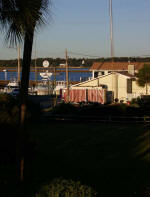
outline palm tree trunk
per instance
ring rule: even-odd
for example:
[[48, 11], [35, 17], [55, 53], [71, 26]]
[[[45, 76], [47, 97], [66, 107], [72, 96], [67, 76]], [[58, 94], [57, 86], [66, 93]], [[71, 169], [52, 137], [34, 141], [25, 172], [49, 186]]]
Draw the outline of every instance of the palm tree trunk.
[[17, 177], [18, 175], [18, 181], [21, 182], [24, 180], [24, 157], [25, 141], [24, 137], [25, 135], [25, 125], [26, 113], [27, 105], [28, 93], [29, 81], [30, 69], [32, 50], [33, 41], [34, 33], [34, 29], [33, 32], [28, 32], [28, 31], [25, 33], [24, 44], [23, 60], [22, 67], [21, 88], [20, 86], [20, 131], [18, 135], [18, 148], [17, 146], [18, 152], [17, 158], [18, 168], [18, 172]]
[[27, 32], [26, 31], [24, 42], [24, 51], [23, 56], [22, 71], [21, 86], [20, 91], [21, 95], [20, 93], [21, 103], [21, 117], [20, 121], [21, 125], [23, 125], [25, 121], [26, 107], [27, 100], [28, 94], [29, 80], [30, 70], [31, 58], [32, 54], [32, 50], [33, 40], [34, 32], [29, 33]]

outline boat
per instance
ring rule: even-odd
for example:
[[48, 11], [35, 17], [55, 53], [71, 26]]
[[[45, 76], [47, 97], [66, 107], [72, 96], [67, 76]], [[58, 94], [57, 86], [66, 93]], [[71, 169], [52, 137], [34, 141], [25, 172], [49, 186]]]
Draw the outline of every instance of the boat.
[[40, 73], [40, 76], [43, 78], [41, 79], [45, 81], [46, 80], [50, 80], [50, 79], [52, 75], [52, 73], [48, 72], [48, 70], [45, 72]]
[[18, 88], [19, 86], [19, 85], [18, 81], [10, 81], [7, 85], [8, 88]]
[[61, 93], [61, 90], [65, 88], [66, 86], [66, 82], [64, 81], [56, 81], [56, 87], [54, 89], [54, 93], [58, 95], [62, 94]]

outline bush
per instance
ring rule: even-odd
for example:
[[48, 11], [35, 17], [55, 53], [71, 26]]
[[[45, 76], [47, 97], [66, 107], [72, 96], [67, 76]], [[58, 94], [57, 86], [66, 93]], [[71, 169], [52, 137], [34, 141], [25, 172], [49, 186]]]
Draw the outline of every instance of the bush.
[[67, 180], [60, 178], [59, 179], [55, 179], [50, 183], [43, 186], [42, 187], [39, 192], [37, 196], [38, 197], [59, 197], [57, 196], [66, 197], [92, 197], [96, 196], [96, 192], [90, 187], [86, 185], [82, 185], [79, 181], [76, 182], [72, 180]]
[[33, 101], [29, 100], [28, 99], [27, 108], [27, 120], [30, 121], [35, 121], [39, 120], [41, 112], [40, 104], [34, 103]]
[[2, 124], [0, 126], [1, 130], [0, 128], [0, 156], [1, 154], [0, 160], [0, 164], [6, 164], [6, 163], [8, 164], [15, 163], [16, 159], [16, 142], [17, 128], [13, 126]]
[[138, 97], [136, 98], [134, 98], [131, 100], [131, 104], [137, 104], [141, 106], [144, 105], [144, 100], [142, 98]]
[[[7, 94], [0, 94], [0, 124], [18, 124], [19, 122], [20, 103], [18, 98]], [[40, 107], [40, 105], [36, 104], [29, 100], [27, 104], [27, 120], [35, 120], [39, 119], [41, 110]]]
[[52, 113], [55, 114], [76, 114], [78, 110], [77, 111], [77, 106], [76, 108], [73, 104], [67, 103], [62, 103], [58, 105], [53, 109]]
[[73, 104], [69, 104], [63, 103], [55, 107], [52, 111], [53, 114], [71, 115], [92, 116], [115, 116], [139, 116], [150, 115], [150, 105], [142, 103], [142, 99], [137, 99], [139, 100], [132, 100], [131, 105], [128, 105], [124, 103], [116, 103], [108, 105], [104, 105], [97, 103], [89, 103], [87, 104], [83, 103], [79, 104], [76, 106]]
[[0, 124], [16, 124], [19, 120], [19, 109], [18, 100], [10, 95], [4, 94], [0, 94]]

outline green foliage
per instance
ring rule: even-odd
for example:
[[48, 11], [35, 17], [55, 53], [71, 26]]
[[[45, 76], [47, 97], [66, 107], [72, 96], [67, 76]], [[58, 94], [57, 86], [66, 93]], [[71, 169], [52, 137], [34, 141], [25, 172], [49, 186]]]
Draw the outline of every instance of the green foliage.
[[114, 116], [118, 117], [123, 116], [127, 116], [125, 117], [132, 116], [139, 116], [150, 115], [150, 105], [145, 104], [143, 100], [144, 99], [139, 98], [137, 99], [132, 101], [130, 106], [129, 104], [129, 106], [123, 103], [117, 103], [109, 105], [102, 105], [97, 103], [93, 103], [85, 105], [83, 103], [80, 105], [76, 106], [72, 104], [68, 103], [69, 104], [63, 103], [61, 104], [56, 106], [52, 111], [53, 114], [58, 114], [74, 116], [94, 116], [92, 117]]
[[[31, 32], [34, 32], [35, 27], [42, 25], [45, 21], [46, 17], [46, 12], [48, 8], [48, 0], [31, 0], [33, 1], [28, 0], [24, 1], [25, 0], [4, 0], [6, 1], [1, 1], [0, 6], [0, 25], [5, 33], [5, 39], [8, 44], [9, 41], [10, 45], [17, 45], [17, 43], [23, 41], [26, 32], [28, 32], [28, 36]], [[45, 15], [42, 15], [44, 11]]]
[[16, 124], [19, 120], [19, 107], [17, 99], [16, 99], [10, 95], [4, 94], [0, 94], [0, 124], [4, 123], [11, 124]]
[[137, 74], [137, 78], [138, 78], [137, 82], [139, 86], [144, 87], [146, 84], [146, 95], [148, 93], [147, 90], [147, 85], [150, 84], [150, 65], [146, 64], [144, 64], [143, 68], [141, 68]]
[[131, 102], [132, 107], [133, 105], [138, 107], [143, 106], [144, 106], [144, 100], [142, 98], [139, 97], [132, 99]]
[[69, 103], [62, 103], [58, 105], [53, 109], [52, 113], [53, 112], [55, 114], [76, 114], [78, 111], [78, 109], [73, 105]]
[[[46, 59], [48, 60], [51, 66], [58, 66], [63, 63], [65, 63], [65, 59], [61, 58], [54, 58], [47, 57], [43, 58], [37, 58], [36, 61], [37, 66], [40, 67], [43, 65], [43, 61]], [[97, 61], [102, 62], [111, 61], [111, 59], [109, 58], [96, 58], [98, 59], [90, 58], [84, 58], [85, 62], [85, 65], [82, 65], [83, 66], [87, 67], [91, 67], [93, 63], [93, 62]], [[16, 67], [17, 65], [17, 59], [12, 59], [14, 60], [0, 60], [0, 66], [3, 67]], [[83, 58], [69, 58], [68, 60], [69, 66], [73, 66], [76, 67], [81, 66], [81, 65], [82, 63]], [[150, 62], [150, 58], [138, 58], [136, 59], [131, 59], [131, 63], [133, 61], [146, 62]], [[115, 61], [124, 62], [124, 61], [128, 61], [128, 58], [126, 57], [117, 57], [113, 60]], [[35, 61], [33, 58], [31, 61], [31, 66], [34, 66], [35, 62]], [[21, 60], [21, 66], [22, 64], [22, 58]]]
[[[19, 102], [18, 98], [16, 98], [10, 95], [6, 94], [0, 94], [0, 124], [12, 124], [14, 125], [19, 123]], [[27, 104], [27, 119], [28, 121], [33, 120], [31, 121], [38, 120], [40, 118], [40, 114], [41, 110], [39, 105], [38, 104], [34, 104], [33, 102], [29, 100]]]
[[92, 197], [96, 196], [96, 192], [90, 187], [86, 185], [82, 185], [79, 181], [67, 180], [60, 178], [56, 179], [54, 179], [51, 183], [44, 185], [40, 190], [37, 196], [40, 197], [60, 197], [58, 196], [65, 197]]

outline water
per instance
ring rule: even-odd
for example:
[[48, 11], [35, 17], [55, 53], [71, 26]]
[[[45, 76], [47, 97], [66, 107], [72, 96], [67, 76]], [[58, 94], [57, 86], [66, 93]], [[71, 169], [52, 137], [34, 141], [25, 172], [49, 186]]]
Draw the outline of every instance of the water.
[[[71, 70], [87, 70], [89, 69], [84, 69], [74, 68], [72, 69], [68, 69], [70, 70], [69, 75], [69, 80], [72, 81], [80, 81], [82, 79], [86, 80], [91, 77], [92, 77], [92, 72], [71, 72]], [[16, 78], [17, 80], [17, 72], [9, 72], [9, 70], [5, 71], [7, 72], [0, 72], [0, 80], [10, 80]], [[56, 81], [65, 81], [66, 79], [66, 72], [60, 72], [58, 73], [57, 73], [56, 77]], [[35, 80], [35, 72], [30, 72], [30, 80]], [[42, 80], [42, 76], [41, 78], [39, 71], [37, 74], [37, 80]], [[55, 76], [53, 74], [51, 78], [50, 79], [50, 80], [54, 80]], [[64, 70], [64, 68], [59, 68], [59, 70]]]

